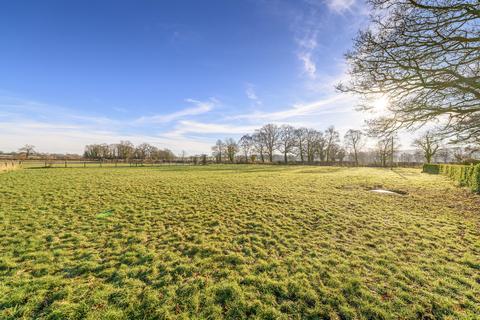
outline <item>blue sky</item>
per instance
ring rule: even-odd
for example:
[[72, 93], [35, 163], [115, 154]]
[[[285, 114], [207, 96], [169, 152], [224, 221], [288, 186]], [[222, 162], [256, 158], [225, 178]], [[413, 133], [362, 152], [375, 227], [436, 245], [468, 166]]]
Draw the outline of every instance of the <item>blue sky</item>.
[[184, 149], [189, 154], [208, 152], [216, 138], [239, 137], [266, 123], [285, 123], [322, 129], [334, 124], [340, 131], [362, 127], [365, 115], [355, 111], [356, 98], [335, 92], [334, 85], [346, 76], [343, 55], [351, 46], [351, 40], [367, 20], [366, 8], [361, 0], [244, 1], [106, 1], [81, 0], [75, 1], [20, 1], [4, 1], [0, 14], [0, 150], [7, 151], [15, 150], [27, 143], [34, 144], [38, 151], [82, 153], [85, 144], [129, 140], [135, 143], [147, 142], [179, 152]]

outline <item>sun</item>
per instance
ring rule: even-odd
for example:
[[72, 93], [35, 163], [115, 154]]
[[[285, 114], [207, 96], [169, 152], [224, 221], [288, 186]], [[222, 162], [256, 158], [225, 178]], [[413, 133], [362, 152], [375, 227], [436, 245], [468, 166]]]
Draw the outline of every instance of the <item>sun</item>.
[[386, 111], [389, 105], [389, 100], [386, 96], [382, 96], [373, 101], [373, 104], [372, 104], [374, 111], [379, 112]]

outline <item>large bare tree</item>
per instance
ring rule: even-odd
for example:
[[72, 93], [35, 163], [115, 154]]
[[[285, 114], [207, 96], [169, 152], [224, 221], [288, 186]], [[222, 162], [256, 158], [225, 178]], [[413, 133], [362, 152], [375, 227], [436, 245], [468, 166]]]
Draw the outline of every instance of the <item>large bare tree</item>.
[[284, 157], [284, 162], [287, 163], [288, 161], [288, 156], [293, 150], [296, 144], [295, 129], [293, 126], [289, 125], [282, 125], [280, 128], [279, 140], [278, 147], [279, 151], [283, 153]]
[[225, 145], [223, 141], [219, 139], [215, 142], [217, 143], [212, 147], [212, 152], [215, 158], [217, 163], [221, 163], [223, 159], [225, 152]]
[[303, 164], [305, 160], [306, 136], [307, 138], [308, 129], [306, 128], [297, 128], [294, 133], [295, 137], [295, 141], [296, 147], [295, 147], [297, 155], [300, 159], [300, 160]]
[[425, 159], [427, 163], [431, 163], [433, 158], [436, 154], [439, 149], [440, 145], [438, 144], [438, 140], [436, 139], [435, 134], [430, 131], [427, 131], [427, 132], [418, 138], [414, 140], [413, 145], [418, 148], [423, 152]]
[[244, 134], [240, 139], [238, 143], [244, 154], [245, 160], [245, 162], [249, 163], [249, 156], [254, 144], [253, 138], [251, 135], [247, 134]]
[[271, 162], [273, 162], [273, 154], [274, 152], [277, 148], [280, 135], [280, 129], [277, 125], [273, 124], [265, 124], [260, 130], [261, 136], [264, 142], [264, 145], [268, 155], [270, 163]]
[[357, 130], [351, 129], [346, 132], [346, 133], [344, 137], [344, 141], [346, 148], [350, 151], [353, 156], [355, 163], [356, 166], [360, 165], [359, 164], [358, 155], [360, 150], [364, 144], [364, 140], [363, 138], [364, 136], [361, 130]]
[[[386, 96], [389, 102], [386, 113], [372, 122], [379, 132], [390, 133], [401, 127], [416, 128], [432, 120], [440, 121], [441, 133], [454, 138], [458, 142], [480, 142], [480, 2], [476, 0], [368, 0], [372, 10], [371, 25], [367, 30], [361, 31], [355, 40], [353, 49], [345, 55], [350, 66], [351, 80], [338, 86], [341, 91], [358, 93], [367, 100], [379, 95]], [[365, 103], [362, 108], [369, 108]]]
[[238, 151], [238, 146], [237, 142], [233, 139], [232, 138], [228, 138], [224, 140], [225, 152], [229, 161], [232, 163], [235, 161], [235, 156]]
[[337, 148], [340, 141], [339, 132], [335, 130], [335, 129], [332, 125], [325, 130], [324, 137], [326, 145], [326, 160], [327, 162], [334, 161], [335, 159], [335, 152], [334, 152]]
[[25, 158], [28, 159], [31, 154], [35, 153], [35, 146], [29, 144], [25, 144], [22, 148], [19, 149], [19, 152], [24, 153], [25, 153]]

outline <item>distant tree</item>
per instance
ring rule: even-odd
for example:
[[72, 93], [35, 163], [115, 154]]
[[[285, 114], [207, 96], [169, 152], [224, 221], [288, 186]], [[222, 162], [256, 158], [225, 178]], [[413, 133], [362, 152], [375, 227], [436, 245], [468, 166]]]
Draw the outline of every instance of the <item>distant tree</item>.
[[304, 160], [305, 152], [305, 148], [308, 130], [307, 128], [298, 128], [300, 129], [296, 129], [294, 133], [295, 137], [295, 142], [297, 154], [300, 159], [301, 162], [304, 163], [305, 159]]
[[288, 155], [293, 152], [295, 145], [296, 141], [295, 136], [295, 129], [293, 126], [287, 125], [282, 125], [280, 128], [279, 140], [278, 147], [279, 151], [283, 153], [284, 157], [284, 162], [288, 164]]
[[308, 164], [309, 163], [313, 163], [315, 160], [315, 155], [318, 154], [322, 157], [321, 152], [319, 149], [322, 145], [323, 137], [322, 133], [314, 129], [307, 129], [305, 137], [305, 152]]
[[215, 146], [212, 147], [213, 156], [215, 157], [217, 163], [221, 163], [223, 160], [224, 155], [225, 145], [223, 141], [219, 139], [218, 141], [217, 139]]
[[[419, 126], [429, 121], [437, 119], [446, 119], [442, 132], [447, 135], [456, 137], [457, 142], [478, 141], [480, 134], [480, 87], [479, 83], [480, 65], [480, 10], [478, 0], [370, 0], [371, 24], [367, 30], [361, 31], [355, 40], [353, 50], [346, 54], [351, 82], [337, 86], [342, 91], [357, 93], [367, 99], [380, 95], [386, 96], [389, 101], [386, 114], [372, 122], [379, 131], [394, 131], [401, 127]], [[369, 109], [366, 104], [363, 109]]]
[[400, 156], [400, 161], [406, 163], [408, 163], [412, 162], [413, 156], [410, 152], [403, 152]]
[[451, 153], [448, 147], [444, 146], [441, 146], [437, 153], [443, 163], [448, 163], [451, 155]]
[[235, 161], [235, 156], [238, 151], [238, 145], [235, 140], [231, 138], [227, 138], [224, 143], [226, 155], [227, 155], [229, 161], [232, 163]]
[[245, 162], [249, 163], [249, 159], [251, 151], [254, 145], [253, 137], [251, 135], [247, 134], [240, 138], [239, 143], [238, 143], [244, 154], [245, 160]]
[[339, 146], [335, 153], [335, 159], [339, 159], [337, 160], [341, 163], [343, 163], [344, 160], [346, 156], [346, 150], [342, 147]]
[[25, 158], [28, 159], [30, 155], [35, 153], [35, 146], [29, 144], [25, 144], [22, 148], [19, 149], [19, 152], [25, 154]]
[[127, 160], [133, 157], [135, 153], [135, 148], [133, 144], [129, 141], [122, 141], [118, 144], [117, 145], [117, 153], [119, 158], [125, 160]]
[[420, 137], [414, 140], [413, 145], [418, 148], [422, 150], [426, 161], [427, 163], [431, 163], [433, 158], [439, 149], [439, 145], [434, 134], [432, 132], [428, 131]]
[[261, 163], [265, 162], [265, 156], [266, 148], [265, 137], [263, 132], [259, 130], [256, 130], [252, 137], [252, 138], [254, 145], [255, 151], [260, 155]]
[[100, 145], [96, 144], [85, 145], [84, 156], [87, 159], [100, 159], [100, 153], [99, 146]]
[[313, 130], [312, 129], [312, 133], [314, 152], [314, 157], [316, 154], [318, 158], [321, 162], [325, 162], [327, 158], [327, 151], [326, 146], [327, 148], [327, 142], [324, 135], [321, 131]]
[[394, 157], [395, 153], [398, 151], [399, 147], [398, 138], [395, 134], [391, 134], [391, 135], [384, 137], [379, 138], [377, 144], [377, 156], [380, 163], [382, 167], [387, 167], [388, 163], [393, 167]]
[[265, 148], [267, 152], [269, 159], [270, 162], [273, 162], [273, 156], [274, 152], [277, 148], [280, 135], [280, 130], [278, 126], [274, 124], [265, 124], [260, 130], [260, 132], [265, 144]]
[[335, 129], [333, 126], [331, 126], [325, 130], [324, 137], [326, 144], [326, 160], [327, 162], [334, 161], [335, 159], [333, 150], [334, 151], [340, 141], [339, 134]]
[[99, 154], [99, 158], [102, 159], [108, 159], [112, 156], [109, 155], [111, 154], [110, 151], [109, 145], [105, 143], [98, 145]]
[[142, 160], [144, 160], [151, 157], [152, 152], [154, 147], [147, 143], [142, 143], [135, 148], [135, 158]]
[[465, 147], [465, 151], [469, 156], [471, 159], [475, 159], [477, 157], [475, 156], [480, 156], [480, 144], [473, 144]]
[[359, 164], [358, 155], [361, 148], [363, 147], [364, 143], [363, 135], [362, 131], [350, 129], [346, 133], [344, 137], [344, 141], [345, 145], [350, 152], [353, 156], [355, 163], [356, 166], [360, 165]]

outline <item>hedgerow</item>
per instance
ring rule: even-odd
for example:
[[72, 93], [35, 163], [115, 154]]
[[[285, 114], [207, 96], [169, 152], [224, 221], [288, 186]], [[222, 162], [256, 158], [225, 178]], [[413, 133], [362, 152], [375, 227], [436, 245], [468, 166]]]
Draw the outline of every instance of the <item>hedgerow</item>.
[[462, 186], [469, 187], [472, 191], [476, 192], [480, 192], [480, 164], [474, 165], [460, 165], [438, 164], [424, 164], [423, 168], [423, 172], [434, 174], [441, 174], [445, 175], [459, 183]]

